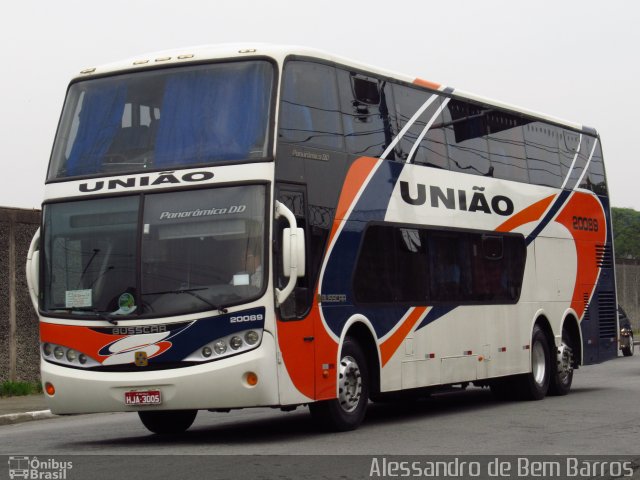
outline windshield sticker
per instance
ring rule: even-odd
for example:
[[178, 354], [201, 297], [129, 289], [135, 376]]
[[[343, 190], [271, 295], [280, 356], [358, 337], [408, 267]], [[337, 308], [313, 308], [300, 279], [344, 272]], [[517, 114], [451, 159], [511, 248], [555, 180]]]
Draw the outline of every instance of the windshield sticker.
[[112, 313], [112, 315], [128, 315], [132, 313], [136, 310], [135, 300], [133, 294], [126, 292], [119, 296], [118, 303], [119, 309]]
[[172, 212], [165, 211], [160, 213], [159, 220], [184, 218], [206, 216], [210, 216], [231, 214], [242, 213], [246, 211], [247, 207], [246, 205], [233, 205], [229, 207], [204, 209], [197, 209], [188, 211]]
[[235, 286], [239, 286], [250, 285], [250, 275], [246, 273], [244, 273], [234, 274], [232, 284]]
[[65, 308], [77, 308], [92, 307], [92, 289], [84, 289], [82, 290], [69, 290], [65, 292]]

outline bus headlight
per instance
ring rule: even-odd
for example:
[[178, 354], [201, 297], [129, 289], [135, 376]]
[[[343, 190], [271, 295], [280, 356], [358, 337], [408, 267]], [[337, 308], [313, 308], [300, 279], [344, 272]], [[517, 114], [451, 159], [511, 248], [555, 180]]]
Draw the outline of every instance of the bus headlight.
[[257, 348], [261, 342], [263, 333], [262, 329], [255, 329], [240, 331], [221, 338], [216, 339], [200, 347], [190, 355], [184, 359], [185, 361], [198, 362], [202, 362], [216, 360], [248, 351]]
[[251, 330], [246, 333], [244, 337], [245, 341], [250, 345], [254, 345], [258, 342], [260, 338], [259, 334], [255, 331]]
[[224, 340], [220, 340], [216, 342], [215, 342], [213, 346], [213, 348], [216, 353], [216, 354], [221, 355], [225, 353], [227, 349], [227, 345]]
[[54, 355], [57, 360], [62, 360], [64, 357], [65, 356], [63, 348], [59, 346], [56, 346], [54, 349]]
[[72, 366], [86, 368], [100, 366], [99, 362], [87, 355], [75, 349], [50, 343], [42, 343], [41, 349], [45, 360], [50, 362], [67, 366]]
[[241, 347], [243, 343], [242, 338], [241, 338], [237, 336], [233, 336], [230, 340], [230, 342], [229, 343], [232, 349], [237, 350]]

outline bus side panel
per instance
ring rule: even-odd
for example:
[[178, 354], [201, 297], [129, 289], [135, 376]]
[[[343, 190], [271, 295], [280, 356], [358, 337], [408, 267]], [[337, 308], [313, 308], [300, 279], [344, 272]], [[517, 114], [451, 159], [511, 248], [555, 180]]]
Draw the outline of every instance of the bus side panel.
[[578, 259], [578, 267], [575, 286], [571, 306], [577, 313], [580, 320], [583, 334], [583, 363], [588, 364], [602, 362], [617, 355], [617, 332], [615, 278], [613, 267], [609, 204], [591, 193], [579, 191], [573, 195], [556, 220], [567, 228], [574, 237]]

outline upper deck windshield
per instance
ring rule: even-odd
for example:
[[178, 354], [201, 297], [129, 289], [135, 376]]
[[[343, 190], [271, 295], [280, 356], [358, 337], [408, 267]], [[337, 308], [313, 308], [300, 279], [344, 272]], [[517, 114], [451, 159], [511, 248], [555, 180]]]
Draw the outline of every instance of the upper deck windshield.
[[266, 188], [263, 184], [243, 186], [168, 192], [48, 204], [44, 207], [43, 312], [71, 317], [117, 319], [140, 316], [155, 317], [218, 309], [256, 299], [265, 288], [264, 265], [265, 217]]
[[255, 160], [268, 156], [268, 131], [273, 79], [273, 66], [269, 62], [261, 60], [223, 63], [137, 72], [76, 82], [69, 89], [55, 143], [47, 180], [63, 179], [69, 177], [99, 175], [177, 168], [229, 161]]

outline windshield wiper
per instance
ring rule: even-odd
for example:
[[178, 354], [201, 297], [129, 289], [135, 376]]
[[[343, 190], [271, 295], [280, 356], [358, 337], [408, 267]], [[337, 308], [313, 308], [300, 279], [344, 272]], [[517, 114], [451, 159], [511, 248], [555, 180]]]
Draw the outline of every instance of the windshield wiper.
[[108, 312], [102, 312], [96, 309], [75, 308], [71, 307], [67, 307], [65, 308], [56, 308], [55, 311], [63, 311], [69, 314], [73, 314], [74, 312], [85, 313], [93, 313], [97, 317], [110, 323], [114, 325], [118, 325], [117, 321], [112, 317], [108, 315]]
[[152, 295], [175, 294], [187, 294], [192, 296], [196, 298], [210, 306], [214, 309], [216, 309], [219, 313], [224, 314], [228, 313], [228, 310], [222, 305], [217, 305], [195, 292], [209, 289], [206, 287], [199, 287], [197, 288], [193, 288], [173, 290], [164, 291], [147, 293], [141, 294], [144, 296]]

